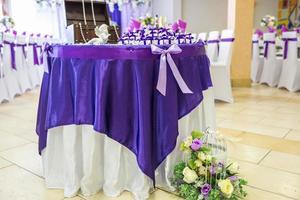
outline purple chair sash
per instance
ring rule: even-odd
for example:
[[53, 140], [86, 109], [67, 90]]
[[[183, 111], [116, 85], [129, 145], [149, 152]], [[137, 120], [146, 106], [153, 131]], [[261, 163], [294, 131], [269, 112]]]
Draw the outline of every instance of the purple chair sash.
[[253, 40], [252, 43], [255, 44], [257, 43], [258, 45], [259, 41], [257, 40]]
[[[209, 70], [209, 60], [205, 54], [204, 44], [196, 44], [190, 45], [179, 45], [183, 52], [176, 54], [172, 54], [172, 58], [178, 70], [193, 94], [185, 94], [181, 92], [176, 81], [169, 68], [167, 67], [166, 84], [166, 96], [161, 95], [155, 88], [160, 71], [160, 55], [153, 55], [150, 46], [124, 45], [119, 46], [103, 45], [96, 46], [78, 45], [57, 45], [48, 47], [48, 73], [44, 74], [41, 88], [36, 131], [39, 136], [39, 153], [46, 147], [48, 129], [59, 126], [74, 124], [83, 124], [92, 125], [96, 131], [104, 134], [123, 145], [135, 154], [140, 169], [155, 182], [155, 170], [175, 147], [178, 134], [178, 120], [190, 112], [199, 105], [203, 98], [203, 91], [212, 85]], [[167, 49], [171, 46], [160, 46], [161, 49]]]
[[207, 43], [219, 43], [221, 41], [217, 39], [215, 40], [207, 40]]
[[39, 65], [39, 61], [37, 51], [37, 44], [35, 43], [30, 43], [27, 45], [32, 46], [33, 50], [33, 57], [34, 65]]
[[236, 38], [221, 38], [220, 42], [233, 42], [235, 39]]
[[297, 38], [282, 38], [282, 39], [284, 42], [284, 54], [283, 58], [286, 59], [287, 57], [288, 49], [288, 45], [289, 41], [292, 41], [297, 42]]
[[14, 46], [19, 47], [23, 48], [22, 49], [22, 52], [25, 58], [27, 58], [27, 54], [25, 49], [27, 45], [25, 44], [17, 44]]
[[267, 58], [268, 56], [268, 52], [269, 44], [275, 44], [275, 41], [267, 41], [265, 40], [264, 42], [265, 46], [264, 53], [264, 57]]
[[16, 70], [16, 66], [15, 53], [15, 49], [14, 51], [15, 44], [13, 42], [3, 41], [3, 44], [6, 44], [10, 46], [10, 50], [11, 62], [11, 67]]

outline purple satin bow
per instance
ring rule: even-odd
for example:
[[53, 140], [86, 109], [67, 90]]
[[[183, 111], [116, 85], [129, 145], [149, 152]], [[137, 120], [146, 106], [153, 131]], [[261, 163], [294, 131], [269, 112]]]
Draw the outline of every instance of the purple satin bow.
[[16, 69], [16, 65], [15, 54], [15, 49], [14, 51], [15, 44], [13, 42], [3, 41], [3, 45], [4, 44], [10, 45], [11, 62], [11, 67], [14, 69]]
[[27, 57], [27, 56], [25, 48], [27, 45], [25, 44], [16, 44], [16, 47], [21, 47], [22, 49], [23, 54], [26, 59]]
[[191, 94], [193, 93], [188, 87], [182, 77], [173, 59], [172, 58], [171, 54], [178, 54], [182, 52], [182, 50], [178, 45], [174, 44], [167, 49], [168, 50], [162, 49], [154, 45], [151, 45], [151, 50], [153, 54], [156, 54], [161, 55], [160, 58], [160, 63], [158, 79], [157, 85], [157, 89], [164, 97], [166, 94], [167, 74], [167, 61], [169, 65], [173, 75], [178, 85], [182, 92], [186, 94], [186, 93]]
[[288, 45], [289, 41], [293, 41], [297, 42], [297, 38], [284, 38], [282, 39], [285, 43], [284, 44], [284, 53], [283, 58], [286, 59], [287, 57], [288, 49]]
[[232, 42], [236, 39], [233, 38], [221, 38], [220, 42]]
[[275, 44], [275, 41], [264, 41], [265, 46], [264, 53], [264, 57], [267, 58], [268, 56], [268, 52], [269, 44], [272, 43], [270, 44]]
[[252, 43], [254, 44], [255, 43], [259, 43], [259, 41], [257, 40], [253, 40]]
[[37, 44], [35, 43], [29, 43], [29, 45], [31, 45], [33, 49], [33, 57], [34, 65], [39, 65], [39, 63], [37, 51]]

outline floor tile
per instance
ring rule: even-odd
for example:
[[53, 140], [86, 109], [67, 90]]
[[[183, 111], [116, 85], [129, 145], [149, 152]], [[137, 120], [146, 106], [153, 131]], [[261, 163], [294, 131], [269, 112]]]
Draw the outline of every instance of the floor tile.
[[259, 122], [259, 124], [262, 124], [276, 127], [292, 129], [300, 129], [300, 122], [289, 120], [282, 120], [268, 119], [264, 119]]
[[292, 130], [286, 135], [285, 139], [291, 140], [300, 141], [300, 130]]
[[260, 189], [266, 191], [271, 192], [295, 199], [300, 199], [300, 175], [294, 174], [287, 172], [279, 170], [258, 165], [240, 161], [241, 174], [244, 178], [248, 180], [249, 185]]
[[13, 164], [8, 161], [2, 158], [0, 158], [0, 169], [11, 165]]
[[268, 192], [258, 189], [250, 187], [247, 187], [246, 190], [248, 194], [246, 200], [293, 200], [290, 198], [286, 197], [269, 192]]
[[0, 152], [5, 150], [8, 149], [22, 145], [29, 143], [31, 142], [20, 137], [14, 135], [1, 132], [0, 133]]
[[235, 158], [239, 160], [247, 161], [255, 163], [257, 163], [270, 151], [267, 149], [265, 149], [251, 146], [243, 144], [235, 143], [229, 141], [227, 142], [228, 156], [234, 158]]
[[59, 190], [49, 190], [45, 188], [44, 181], [40, 178], [32, 174], [31, 173], [16, 166], [11, 166], [4, 168], [0, 169], [0, 199], [3, 200], [62, 200], [63, 198], [62, 192]]
[[0, 152], [0, 157], [4, 158], [9, 161], [25, 169], [30, 171], [35, 174], [39, 176], [42, 176], [42, 163], [40, 155], [38, 153], [38, 148], [37, 144], [31, 143], [22, 146], [10, 149], [6, 151]]
[[251, 132], [258, 134], [267, 135], [281, 138], [285, 136], [289, 131], [289, 129], [285, 128], [281, 128], [268, 125], [264, 125], [255, 123], [241, 122], [237, 123], [231, 120], [226, 120], [221, 123], [217, 126], [224, 128], [229, 128], [234, 129]]
[[300, 174], [300, 156], [296, 155], [279, 152], [273, 151], [271, 151], [262, 161], [260, 164], [264, 166], [271, 167], [277, 169], [283, 170], [284, 171], [288, 171], [292, 173], [295, 173]]

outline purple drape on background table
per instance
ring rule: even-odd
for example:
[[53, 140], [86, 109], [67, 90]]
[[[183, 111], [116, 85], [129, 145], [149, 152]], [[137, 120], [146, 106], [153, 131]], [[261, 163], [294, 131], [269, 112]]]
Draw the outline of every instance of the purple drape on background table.
[[104, 134], [128, 148], [136, 155], [138, 164], [144, 173], [154, 180], [154, 171], [175, 147], [178, 134], [178, 120], [199, 105], [203, 98], [203, 91], [212, 85], [209, 70], [209, 62], [202, 43], [190, 45], [179, 45], [183, 52], [172, 56], [184, 80], [194, 94], [183, 94], [179, 88], [168, 66], [167, 73], [167, 81], [166, 96], [161, 95], [156, 89], [160, 62], [159, 55], [153, 55], [149, 46], [85, 46], [71, 45], [67, 46], [57, 45], [49, 48], [50, 54], [48, 58], [49, 73], [45, 73], [42, 84], [38, 112], [37, 126], [36, 130], [39, 137], [39, 153], [46, 147], [47, 135], [47, 130], [54, 127], [73, 124], [87, 124], [92, 125], [96, 131]]

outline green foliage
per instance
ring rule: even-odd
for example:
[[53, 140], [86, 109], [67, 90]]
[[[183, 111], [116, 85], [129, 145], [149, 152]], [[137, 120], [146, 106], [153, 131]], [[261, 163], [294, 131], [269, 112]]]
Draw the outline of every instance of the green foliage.
[[174, 172], [174, 178], [177, 179], [183, 179], [184, 177], [182, 173], [184, 168], [186, 167], [186, 164], [183, 162], [181, 162], [175, 166], [174, 169], [173, 174]]
[[197, 138], [201, 139], [204, 135], [203, 132], [199, 131], [193, 131], [192, 133], [192, 137], [193, 139]]
[[190, 169], [195, 170], [197, 167], [193, 159], [191, 159], [188, 161], [188, 165]]
[[198, 200], [199, 192], [197, 188], [192, 185], [188, 184], [183, 184], [179, 186], [179, 195], [185, 199], [188, 200]]
[[219, 190], [217, 189], [212, 189], [211, 192], [210, 192], [207, 200], [221, 200], [221, 194]]

